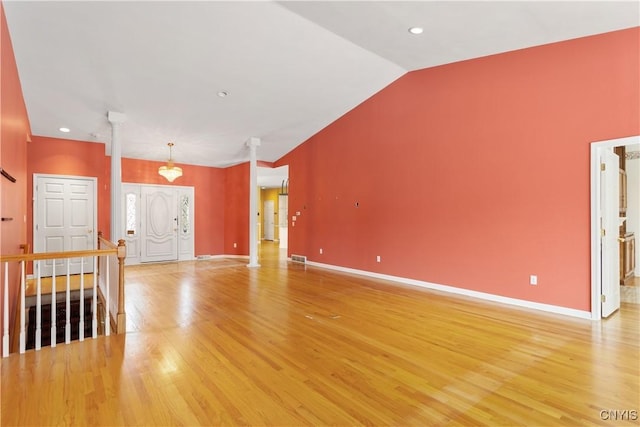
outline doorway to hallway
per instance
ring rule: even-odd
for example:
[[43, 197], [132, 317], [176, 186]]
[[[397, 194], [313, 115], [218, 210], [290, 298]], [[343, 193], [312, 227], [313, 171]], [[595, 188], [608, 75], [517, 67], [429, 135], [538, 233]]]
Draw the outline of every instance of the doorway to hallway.
[[288, 165], [284, 165], [276, 168], [258, 167], [258, 184], [259, 188], [257, 204], [258, 210], [258, 217], [256, 226], [258, 230], [257, 237], [258, 243], [265, 243], [271, 241], [279, 243], [280, 248], [288, 248], [288, 187], [289, 189]]
[[592, 319], [597, 320], [615, 313], [620, 305], [620, 271], [623, 270], [620, 255], [620, 230], [622, 225], [638, 223], [639, 213], [624, 214], [622, 208], [626, 203], [626, 180], [620, 179], [623, 175], [618, 166], [619, 157], [613, 152], [614, 147], [628, 146], [640, 143], [640, 136], [635, 136], [624, 138], [591, 143], [591, 313]]

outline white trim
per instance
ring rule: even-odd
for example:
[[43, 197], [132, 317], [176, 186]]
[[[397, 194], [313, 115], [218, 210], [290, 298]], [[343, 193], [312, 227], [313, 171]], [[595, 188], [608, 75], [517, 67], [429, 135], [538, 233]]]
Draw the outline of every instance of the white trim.
[[619, 146], [624, 146], [640, 143], [640, 136], [632, 136], [623, 138], [591, 142], [590, 147], [590, 211], [591, 257], [590, 261], [591, 265], [591, 311], [590, 316], [592, 320], [600, 320], [602, 316], [600, 299], [601, 289], [601, 266], [599, 261], [601, 257], [600, 244], [600, 236], [598, 220], [600, 216], [599, 206], [600, 194], [600, 178], [599, 153], [600, 149], [607, 149]]
[[254, 137], [250, 137], [246, 142], [246, 146], [250, 149], [250, 157], [249, 164], [250, 168], [249, 179], [249, 220], [249, 262], [247, 266], [251, 268], [260, 267], [258, 249], [258, 232], [256, 219], [258, 214], [258, 208], [257, 159], [257, 149], [261, 144], [260, 138]]
[[95, 181], [97, 183], [98, 178], [94, 176], [73, 175], [55, 174], [38, 173], [34, 173], [33, 176], [34, 180], [33, 181], [34, 185], [37, 182], [36, 177], [52, 178], [67, 179], [77, 179], [86, 180], [90, 179]]
[[591, 319], [591, 313], [587, 311], [529, 301], [476, 291], [428, 282], [407, 278], [366, 271], [310, 261], [305, 264], [312, 266], [379, 279], [386, 280], [419, 287], [476, 298], [484, 300], [542, 311], [574, 317], [585, 319]]

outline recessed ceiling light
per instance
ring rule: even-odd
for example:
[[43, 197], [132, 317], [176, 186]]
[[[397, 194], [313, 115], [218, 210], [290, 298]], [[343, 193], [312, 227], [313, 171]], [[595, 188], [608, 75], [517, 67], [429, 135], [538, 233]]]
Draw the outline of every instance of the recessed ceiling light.
[[59, 131], [66, 133], [70, 132], [70, 129], [65, 127], [61, 127], [60, 126]]
[[423, 28], [421, 27], [410, 27], [408, 30], [410, 33], [415, 35], [422, 34], [423, 32]]
[[226, 91], [219, 91], [217, 94], [218, 96], [223, 98], [227, 96], [228, 96], [228, 92]]

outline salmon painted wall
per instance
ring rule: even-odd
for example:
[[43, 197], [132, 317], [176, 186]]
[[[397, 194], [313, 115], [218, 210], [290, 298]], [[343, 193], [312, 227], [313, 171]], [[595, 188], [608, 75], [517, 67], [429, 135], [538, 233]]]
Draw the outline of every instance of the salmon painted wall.
[[[102, 231], [105, 237], [109, 237], [110, 225], [110, 191], [109, 172], [110, 164], [105, 154], [104, 144], [38, 136], [33, 136], [28, 149], [28, 183], [27, 190], [28, 200], [33, 200], [33, 174], [46, 174], [76, 176], [97, 178], [98, 214], [98, 231]], [[28, 209], [28, 241], [33, 244], [33, 206], [30, 202]]]
[[183, 176], [170, 183], [163, 177], [158, 174], [158, 168], [167, 163], [152, 161], [122, 158], [122, 178], [123, 182], [165, 185], [190, 186], [194, 187], [195, 223], [195, 256], [202, 255], [218, 255], [224, 253], [224, 243], [225, 227], [224, 223], [225, 207], [225, 170], [218, 168], [178, 164], [183, 170]]
[[[586, 311], [590, 310], [590, 142], [640, 134], [640, 28], [625, 30], [496, 55], [408, 73], [275, 163], [290, 166], [290, 212], [302, 212], [289, 231], [289, 253], [305, 255], [312, 261], [381, 273]], [[530, 274], [538, 274], [538, 286], [529, 285]]]
[[[225, 183], [226, 187], [225, 210], [225, 232], [224, 253], [231, 255], [249, 255], [249, 234], [248, 230], [249, 218], [249, 163], [244, 163], [239, 165], [233, 166], [225, 169]], [[233, 247], [235, 242], [238, 247]]]
[[[0, 254], [21, 254], [20, 245], [28, 242], [26, 218], [27, 212], [27, 148], [31, 132], [11, 41], [6, 22], [3, 6], [0, 1], [0, 166], [16, 179], [15, 184], [4, 177], [0, 177], [0, 215], [4, 218], [13, 218], [13, 220], [0, 222]], [[13, 331], [19, 282], [18, 265], [12, 262], [9, 272], [9, 328]], [[4, 330], [4, 292], [0, 292], [0, 330]], [[4, 279], [4, 265], [1, 270]]]
[[[196, 233], [194, 245], [195, 255], [215, 255], [224, 254], [225, 243], [225, 201], [227, 173], [225, 169], [179, 164], [185, 174], [172, 183], [168, 182], [156, 172], [164, 162], [122, 158], [122, 182], [163, 185], [194, 186], [195, 221]], [[107, 238], [110, 234], [110, 157], [105, 155], [103, 144], [34, 136], [28, 152], [29, 160], [28, 171], [29, 175], [28, 198], [32, 198], [33, 173], [53, 174], [97, 177], [99, 194], [98, 203], [98, 220], [99, 228]], [[32, 206], [28, 208], [28, 232], [27, 241], [32, 242], [33, 217]]]

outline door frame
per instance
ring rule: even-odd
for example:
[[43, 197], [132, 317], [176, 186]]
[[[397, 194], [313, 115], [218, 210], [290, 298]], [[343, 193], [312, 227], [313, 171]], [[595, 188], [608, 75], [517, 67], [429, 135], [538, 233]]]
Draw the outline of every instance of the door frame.
[[190, 233], [188, 251], [184, 250], [183, 238], [179, 228], [177, 234], [177, 257], [176, 261], [196, 260], [195, 251], [195, 187], [191, 186], [152, 184], [133, 182], [123, 182], [121, 187], [122, 207], [121, 211], [123, 231], [127, 241], [126, 232], [126, 189], [136, 189], [137, 201], [137, 212], [136, 214], [139, 228], [137, 237], [138, 239], [137, 253], [130, 258], [128, 252], [127, 262], [134, 264], [144, 264], [141, 260], [142, 246], [141, 234], [142, 230], [142, 188], [145, 187], [170, 189], [176, 191], [176, 214], [181, 215], [180, 204], [181, 196], [186, 193], [190, 198], [189, 211]]
[[600, 169], [600, 149], [609, 149], [618, 146], [626, 146], [640, 143], [640, 135], [621, 138], [592, 142], [590, 145], [590, 183], [591, 225], [591, 320], [602, 320], [602, 312], [600, 296], [602, 291], [602, 282], [601, 277], [602, 271], [600, 262], [601, 256], [601, 240], [599, 219], [600, 215], [601, 182]]
[[32, 183], [32, 239], [33, 251], [36, 252], [36, 236], [37, 232], [36, 228], [38, 216], [38, 211], [37, 194], [41, 194], [36, 191], [38, 179], [42, 178], [63, 179], [90, 181], [93, 187], [93, 225], [92, 250], [97, 248], [98, 231], [97, 233], [98, 224], [97, 220], [98, 214], [98, 206], [97, 177], [84, 176], [68, 175], [45, 174], [41, 173], [34, 173]]

